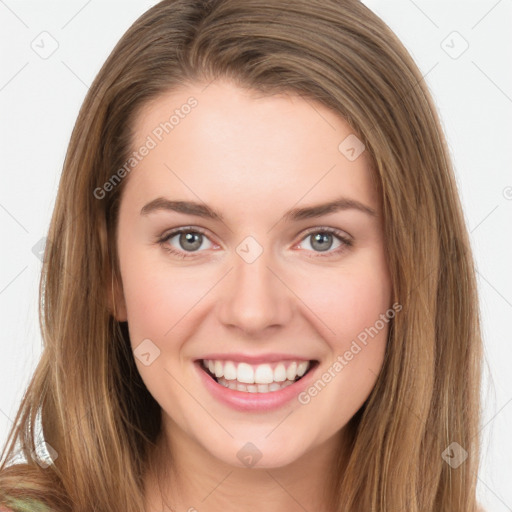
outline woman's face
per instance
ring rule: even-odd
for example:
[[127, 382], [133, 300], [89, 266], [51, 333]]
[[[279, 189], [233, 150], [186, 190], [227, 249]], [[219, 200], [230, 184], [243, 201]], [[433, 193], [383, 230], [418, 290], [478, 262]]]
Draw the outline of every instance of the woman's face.
[[162, 409], [168, 439], [185, 442], [209, 456], [234, 466], [279, 467], [287, 464], [335, 437], [369, 396], [382, 365], [392, 308], [390, 278], [385, 257], [379, 200], [371, 180], [368, 155], [347, 123], [326, 107], [295, 95], [257, 96], [222, 80], [172, 91], [147, 105], [136, 118], [132, 158], [125, 167], [127, 184], [122, 196], [117, 239], [123, 294], [117, 318], [128, 323], [134, 358], [143, 381]]

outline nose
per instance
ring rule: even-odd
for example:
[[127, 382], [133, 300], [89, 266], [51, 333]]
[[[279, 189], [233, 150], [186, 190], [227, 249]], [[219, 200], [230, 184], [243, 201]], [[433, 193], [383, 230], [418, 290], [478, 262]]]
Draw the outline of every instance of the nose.
[[293, 294], [286, 285], [286, 281], [265, 251], [256, 260], [250, 263], [234, 253], [234, 267], [225, 281], [219, 298], [220, 302], [218, 312], [219, 320], [227, 327], [236, 328], [252, 336], [268, 333], [268, 329], [282, 327], [288, 323], [293, 313]]

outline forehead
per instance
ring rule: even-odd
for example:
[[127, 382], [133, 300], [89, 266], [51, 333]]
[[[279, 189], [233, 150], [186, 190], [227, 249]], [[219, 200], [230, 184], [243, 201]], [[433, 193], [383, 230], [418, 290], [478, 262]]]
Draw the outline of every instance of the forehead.
[[125, 193], [137, 196], [141, 201], [159, 195], [178, 193], [183, 197], [229, 203], [228, 198], [249, 208], [260, 207], [263, 198], [267, 207], [290, 207], [297, 202], [310, 203], [346, 195], [377, 207], [377, 198], [371, 177], [367, 152], [346, 121], [334, 112], [321, 104], [292, 93], [267, 96], [242, 89], [227, 81], [217, 81], [208, 85], [198, 84], [180, 88], [159, 96], [144, 106], [136, 117], [133, 128], [133, 151], [146, 146], [151, 148], [139, 162], [129, 178]]

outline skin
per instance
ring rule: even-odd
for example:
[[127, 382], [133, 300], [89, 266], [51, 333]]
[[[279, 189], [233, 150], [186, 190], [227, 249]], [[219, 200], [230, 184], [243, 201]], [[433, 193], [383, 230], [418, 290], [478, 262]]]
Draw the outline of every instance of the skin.
[[[146, 105], [135, 120], [133, 146], [137, 149], [162, 121], [194, 95], [199, 104], [141, 161], [127, 178], [120, 208], [117, 243], [123, 289], [116, 304], [118, 321], [127, 321], [133, 349], [148, 338], [161, 352], [148, 367], [135, 358], [141, 377], [163, 411], [164, 434], [172, 447], [176, 477], [164, 481], [168, 506], [164, 506], [153, 476], [147, 478], [147, 510], [250, 511], [281, 511], [326, 510], [326, 475], [330, 475], [336, 449], [343, 444], [345, 425], [369, 396], [382, 366], [388, 333], [388, 324], [306, 405], [294, 400], [273, 412], [239, 412], [213, 399], [197, 375], [192, 361], [210, 352], [258, 354], [278, 351], [319, 360], [318, 379], [364, 330], [374, 324], [391, 306], [391, 282], [385, 255], [379, 199], [371, 178], [367, 151], [351, 162], [337, 148], [354, 130], [335, 113], [320, 104], [293, 94], [266, 97], [238, 88], [228, 80], [208, 84], [194, 84], [166, 94]], [[203, 202], [222, 214], [225, 222], [169, 211], [140, 215], [143, 205], [160, 196], [172, 199]], [[375, 217], [353, 209], [342, 210], [311, 219], [284, 221], [283, 216], [289, 209], [333, 201], [341, 196], [357, 200], [378, 212]], [[183, 260], [167, 251], [156, 240], [173, 229], [185, 226], [207, 231], [199, 251], [193, 251], [176, 236], [164, 243], [192, 257]], [[308, 228], [334, 227], [354, 243], [335, 253], [343, 243], [333, 236], [328, 256], [314, 245], [314, 233], [304, 233]], [[250, 265], [235, 250], [246, 236], [254, 236], [264, 252]], [[263, 455], [255, 466], [248, 469], [237, 457], [237, 452], [250, 440]]]

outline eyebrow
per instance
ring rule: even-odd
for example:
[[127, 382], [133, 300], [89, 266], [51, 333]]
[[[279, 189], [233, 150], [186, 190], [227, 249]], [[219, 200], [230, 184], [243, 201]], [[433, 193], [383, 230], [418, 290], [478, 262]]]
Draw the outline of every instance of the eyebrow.
[[[285, 213], [283, 217], [284, 221], [296, 221], [314, 218], [339, 211], [353, 209], [364, 213], [373, 217], [377, 216], [376, 211], [368, 206], [356, 200], [348, 198], [342, 197], [327, 203], [324, 203], [306, 207], [292, 209]], [[223, 215], [204, 204], [191, 201], [180, 201], [172, 200], [162, 197], [158, 197], [145, 205], [141, 210], [140, 215], [146, 215], [158, 211], [172, 211], [176, 212], [224, 222]]]

